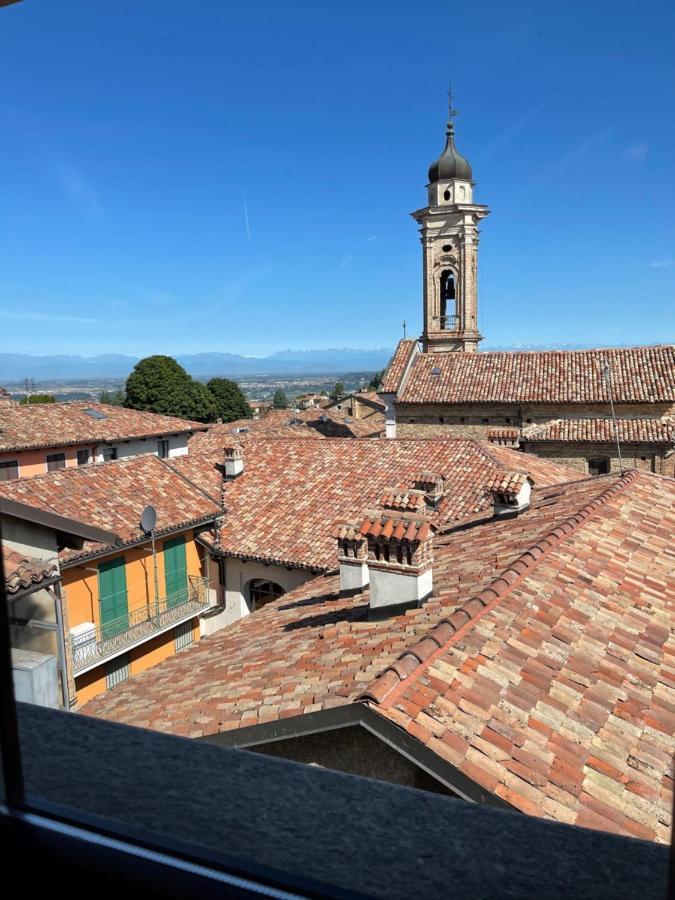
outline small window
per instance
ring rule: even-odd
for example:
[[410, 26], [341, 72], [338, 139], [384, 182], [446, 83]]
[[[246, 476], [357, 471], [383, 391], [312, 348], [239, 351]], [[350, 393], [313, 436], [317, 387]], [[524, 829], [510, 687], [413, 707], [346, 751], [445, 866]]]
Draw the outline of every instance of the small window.
[[259, 610], [264, 606], [282, 596], [285, 592], [281, 586], [273, 582], [260, 579], [255, 579], [250, 583], [249, 593], [250, 603], [252, 612]]
[[83, 411], [86, 415], [94, 419], [99, 420], [104, 420], [108, 418], [105, 414], [95, 409], [89, 408], [85, 408]]
[[451, 196], [450, 191], [448, 190], [446, 190], [443, 196], [445, 201], [449, 201]]
[[47, 454], [46, 458], [47, 466], [47, 471], [51, 471], [66, 468], [66, 460], [65, 453], [56, 453], [54, 454]]
[[526, 419], [526, 423], [529, 424], [533, 423], [531, 418], [527, 418], [529, 419]]
[[158, 455], [161, 459], [165, 459], [169, 457], [169, 439], [159, 439], [158, 442]]
[[118, 452], [117, 447], [105, 447], [102, 452], [103, 460], [104, 462], [113, 461], [118, 458]]
[[609, 474], [610, 468], [610, 462], [608, 458], [592, 458], [588, 460], [588, 470], [590, 475], [600, 475]]
[[441, 374], [441, 370], [439, 367], [435, 367], [431, 369], [431, 373], [429, 374], [437, 376]]
[[482, 418], [482, 424], [489, 424], [489, 418]]
[[443, 252], [447, 252], [445, 253], [451, 252], [452, 248], [452, 246], [448, 244], [444, 245], [442, 247]]
[[91, 455], [89, 449], [77, 449], [77, 465], [81, 466], [90, 464], [91, 460]]
[[0, 462], [0, 481], [6, 481], [18, 478], [18, 460], [12, 460]]
[[439, 422], [440, 424], [444, 424], [445, 422], [445, 418], [441, 416], [439, 416]]
[[505, 417], [505, 423], [507, 424], [511, 424], [511, 419], [509, 417]]
[[464, 424], [465, 423], [465, 419], [464, 417], [460, 417], [459, 420], [460, 424]]
[[106, 676], [106, 689], [110, 689], [127, 680], [130, 676], [130, 661], [129, 654], [123, 654], [110, 662], [105, 666]]
[[191, 620], [176, 627], [174, 630], [175, 652], [178, 652], [186, 648], [194, 643], [193, 621]]

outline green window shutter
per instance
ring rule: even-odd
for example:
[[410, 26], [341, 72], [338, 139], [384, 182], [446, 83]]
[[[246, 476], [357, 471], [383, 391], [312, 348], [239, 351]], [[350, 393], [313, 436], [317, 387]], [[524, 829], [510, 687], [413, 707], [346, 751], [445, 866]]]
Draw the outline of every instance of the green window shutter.
[[165, 588], [168, 607], [179, 605], [187, 600], [188, 590], [185, 538], [181, 536], [164, 542], [163, 548], [164, 556]]
[[123, 557], [114, 560], [101, 562], [98, 567], [98, 572], [100, 607], [100, 615], [102, 640], [107, 640], [129, 628], [125, 561]]

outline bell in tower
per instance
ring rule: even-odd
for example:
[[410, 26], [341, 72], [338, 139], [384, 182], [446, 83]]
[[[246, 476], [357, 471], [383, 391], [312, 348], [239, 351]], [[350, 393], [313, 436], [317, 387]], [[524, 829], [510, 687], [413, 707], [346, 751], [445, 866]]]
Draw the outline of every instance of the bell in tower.
[[477, 324], [477, 280], [478, 222], [490, 213], [486, 206], [474, 204], [471, 165], [455, 148], [453, 119], [456, 114], [450, 99], [445, 148], [441, 155], [429, 168], [428, 206], [411, 214], [419, 224], [423, 251], [424, 283], [424, 331], [421, 338], [425, 352], [456, 351], [475, 352], [481, 338]]

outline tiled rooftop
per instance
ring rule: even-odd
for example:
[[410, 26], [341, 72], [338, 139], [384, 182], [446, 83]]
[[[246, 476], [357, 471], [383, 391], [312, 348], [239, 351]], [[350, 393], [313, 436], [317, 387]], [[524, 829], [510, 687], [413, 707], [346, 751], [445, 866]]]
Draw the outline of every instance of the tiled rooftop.
[[[50, 404], [18, 405], [0, 404], [0, 452], [38, 448], [59, 447], [78, 444], [90, 444], [122, 440], [129, 440], [192, 432], [206, 429], [205, 425], [187, 420], [92, 402], [75, 401]], [[88, 414], [87, 410], [92, 411], [94, 416]]]
[[[610, 443], [616, 440], [614, 425], [611, 418], [581, 419], [558, 419], [544, 424], [527, 426], [524, 430], [522, 436], [524, 440], [550, 442]], [[644, 443], [671, 444], [675, 443], [675, 418], [665, 417], [661, 419], [639, 418], [632, 419], [618, 418], [616, 422], [619, 441], [623, 443]]]
[[543, 403], [607, 403], [608, 395], [602, 369], [607, 362], [611, 372], [613, 398], [615, 403], [675, 402], [675, 346], [667, 345], [648, 347], [560, 351], [450, 353], [417, 353], [401, 390], [399, 383], [410, 351], [410, 342], [401, 342], [393, 358], [381, 391], [397, 391], [400, 403], [536, 402]]
[[[123, 545], [141, 539], [140, 518], [145, 505], [152, 504], [157, 512], [157, 534], [217, 516], [222, 512], [220, 506], [194, 485], [190, 484], [164, 461], [151, 455], [114, 461], [104, 465], [62, 469], [27, 479], [0, 483], [0, 496], [115, 532]], [[63, 562], [103, 550], [103, 545], [87, 542], [82, 550], [63, 550], [59, 556]]]
[[58, 574], [58, 562], [56, 558], [50, 559], [36, 559], [3, 544], [2, 549], [2, 558], [4, 570], [5, 587], [8, 594], [13, 595], [31, 587], [36, 586]]
[[352, 702], [365, 702], [471, 779], [522, 811], [547, 818], [667, 842], [672, 804], [672, 760], [675, 749], [675, 598], [673, 534], [675, 527], [675, 482], [658, 476], [634, 472], [534, 489], [531, 507], [514, 519], [486, 519], [434, 539], [434, 596], [420, 608], [379, 621], [367, 618], [367, 595], [340, 597], [337, 576], [319, 576], [223, 631], [116, 688], [84, 707], [87, 714], [194, 737], [294, 716]]
[[301, 441], [290, 439], [258, 439], [244, 445], [244, 472], [233, 481], [222, 483], [222, 455], [220, 451], [197, 452], [192, 446], [189, 455], [171, 460], [170, 464], [217, 499], [220, 489], [227, 512], [220, 530], [220, 547], [226, 554], [306, 567], [315, 570], [329, 569], [335, 565], [335, 550], [329, 527], [332, 520], [350, 518], [376, 506], [383, 494], [393, 486], [413, 488], [422, 471], [428, 468], [445, 477], [444, 494], [434, 513], [434, 523], [440, 526], [471, 516], [492, 506], [488, 486], [497, 476], [514, 467], [529, 472], [538, 486], [559, 483], [579, 476], [572, 469], [529, 455], [468, 440], [455, 439], [343, 440]]
[[401, 381], [411, 357], [416, 351], [417, 341], [414, 339], [404, 339], [399, 342], [394, 354], [385, 371], [379, 391], [382, 393], [397, 392]]

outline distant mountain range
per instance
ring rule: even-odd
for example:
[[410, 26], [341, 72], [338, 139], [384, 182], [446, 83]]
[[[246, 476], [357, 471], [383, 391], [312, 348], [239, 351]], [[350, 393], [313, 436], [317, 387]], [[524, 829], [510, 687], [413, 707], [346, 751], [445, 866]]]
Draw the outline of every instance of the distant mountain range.
[[[323, 374], [380, 370], [387, 364], [392, 354], [392, 348], [356, 350], [355, 349], [334, 349], [299, 351], [283, 350], [264, 357], [249, 357], [228, 353], [212, 353], [184, 354], [174, 357], [194, 377], [260, 375]], [[27, 378], [39, 380], [125, 378], [140, 358], [118, 354], [103, 354], [91, 357], [60, 355], [35, 356], [26, 354], [0, 353], [0, 383], [19, 382]]]
[[[265, 357], [248, 357], [230, 353], [208, 352], [193, 354], [182, 354], [174, 357], [194, 377], [323, 374], [375, 371], [386, 367], [394, 348], [359, 349], [333, 348], [317, 350], [285, 350], [275, 352]], [[140, 358], [119, 354], [105, 354], [89, 357], [73, 355], [53, 355], [37, 356], [25, 354], [0, 353], [0, 383], [20, 382], [27, 378], [44, 380], [125, 378]], [[486, 346], [483, 350], [505, 350], [514, 351], [583, 349], [585, 345], [551, 344], [542, 345]]]

